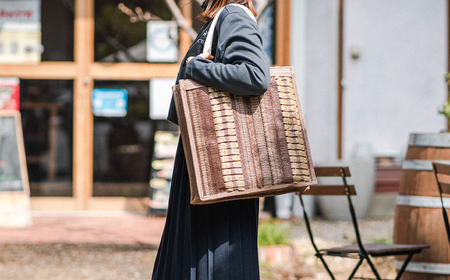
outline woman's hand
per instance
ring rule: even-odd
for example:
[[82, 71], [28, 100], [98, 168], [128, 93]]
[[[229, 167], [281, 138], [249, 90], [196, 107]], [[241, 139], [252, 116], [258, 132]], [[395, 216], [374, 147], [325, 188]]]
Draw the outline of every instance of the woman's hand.
[[[214, 55], [213, 57], [210, 53], [202, 53], [197, 56], [200, 57], [201, 57], [208, 60], [212, 60], [214, 59]], [[194, 58], [194, 56], [191, 56], [186, 59], [186, 63], [189, 63], [190, 60]]]

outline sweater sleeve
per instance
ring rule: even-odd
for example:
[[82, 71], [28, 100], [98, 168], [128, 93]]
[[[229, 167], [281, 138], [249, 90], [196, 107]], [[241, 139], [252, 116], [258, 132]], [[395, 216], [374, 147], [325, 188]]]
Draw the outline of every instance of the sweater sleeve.
[[189, 62], [186, 67], [186, 76], [203, 84], [237, 95], [253, 97], [261, 95], [268, 89], [270, 82], [270, 63], [268, 58], [263, 49], [261, 36], [255, 22], [239, 7], [227, 7], [221, 14], [216, 27], [217, 37], [218, 35], [214, 61], [207, 60], [200, 57], [196, 57]]

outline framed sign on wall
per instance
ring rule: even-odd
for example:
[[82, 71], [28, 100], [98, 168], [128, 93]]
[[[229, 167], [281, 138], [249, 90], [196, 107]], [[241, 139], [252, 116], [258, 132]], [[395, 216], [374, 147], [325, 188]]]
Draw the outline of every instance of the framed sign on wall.
[[29, 192], [29, 186], [26, 163], [20, 115], [19, 111], [13, 110], [0, 110], [0, 227], [27, 227], [31, 225], [30, 203]]

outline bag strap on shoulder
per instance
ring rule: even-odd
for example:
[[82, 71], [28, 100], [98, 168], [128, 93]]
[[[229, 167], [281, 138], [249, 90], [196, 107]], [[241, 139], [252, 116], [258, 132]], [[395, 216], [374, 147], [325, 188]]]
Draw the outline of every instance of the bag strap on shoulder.
[[[213, 37], [215, 28], [217, 24], [217, 22], [221, 13], [226, 6], [225, 6], [224, 5], [217, 13], [214, 18], [208, 31], [207, 37], [203, 48], [203, 53], [211, 53]], [[246, 13], [248, 15], [256, 22], [256, 19], [252, 12], [245, 6], [240, 4], [229, 4], [228, 6], [230, 5], [239, 7], [243, 9]]]

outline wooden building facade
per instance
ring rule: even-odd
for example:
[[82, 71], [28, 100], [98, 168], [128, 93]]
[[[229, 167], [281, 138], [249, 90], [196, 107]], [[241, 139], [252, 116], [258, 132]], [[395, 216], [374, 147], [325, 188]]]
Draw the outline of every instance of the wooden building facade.
[[[114, 169], [102, 174], [102, 157], [96, 157], [105, 142], [109, 145], [120, 145], [120, 140], [110, 138], [121, 133], [133, 137], [122, 125], [129, 123], [138, 123], [148, 131], [154, 131], [157, 126], [166, 127], [165, 121], [153, 121], [148, 116], [148, 82], [154, 78], [175, 78], [179, 67], [179, 63], [150, 63], [145, 61], [127, 62], [107, 61], [98, 56], [105, 46], [101, 44], [102, 40], [114, 45], [118, 36], [111, 36], [107, 33], [121, 32], [119, 18], [113, 17], [114, 21], [107, 23], [108, 28], [104, 27], [108, 19], [105, 15], [118, 12], [117, 3], [113, 8], [104, 4], [109, 1], [85, 0], [69, 0], [65, 1], [41, 1], [42, 41], [44, 50], [41, 62], [35, 65], [13, 64], [0, 64], [0, 77], [19, 77], [21, 92], [20, 109], [22, 117], [31, 193], [31, 209], [36, 210], [142, 210], [146, 209], [149, 198], [145, 189], [148, 185], [148, 179], [145, 174], [139, 182], [121, 177], [117, 179], [112, 178], [120, 172]], [[114, 87], [130, 87], [136, 89], [136, 100], [128, 100], [130, 109], [139, 112], [118, 123], [114, 120], [97, 119], [92, 112], [91, 96], [93, 88], [105, 86]], [[279, 0], [275, 2], [274, 24], [274, 65], [289, 65], [290, 0]], [[148, 169], [149, 158], [133, 157], [129, 158], [119, 157], [116, 161], [134, 172], [142, 166]], [[196, 18], [192, 15], [199, 10], [195, 1], [180, 0], [183, 14], [187, 18]], [[189, 49], [191, 40], [185, 31], [179, 30], [179, 58]], [[130, 142], [137, 152], [143, 146], [148, 155], [151, 139], [146, 141]], [[117, 126], [121, 126], [111, 134], [99, 133], [103, 130], [110, 131]], [[147, 119], [143, 120], [138, 113], [147, 110]], [[132, 193], [133, 184], [141, 187], [138, 193]], [[121, 186], [126, 186], [125, 191], [110, 193]], [[137, 6], [151, 1], [130, 1]], [[114, 162], [113, 153], [109, 151], [108, 161]]]

